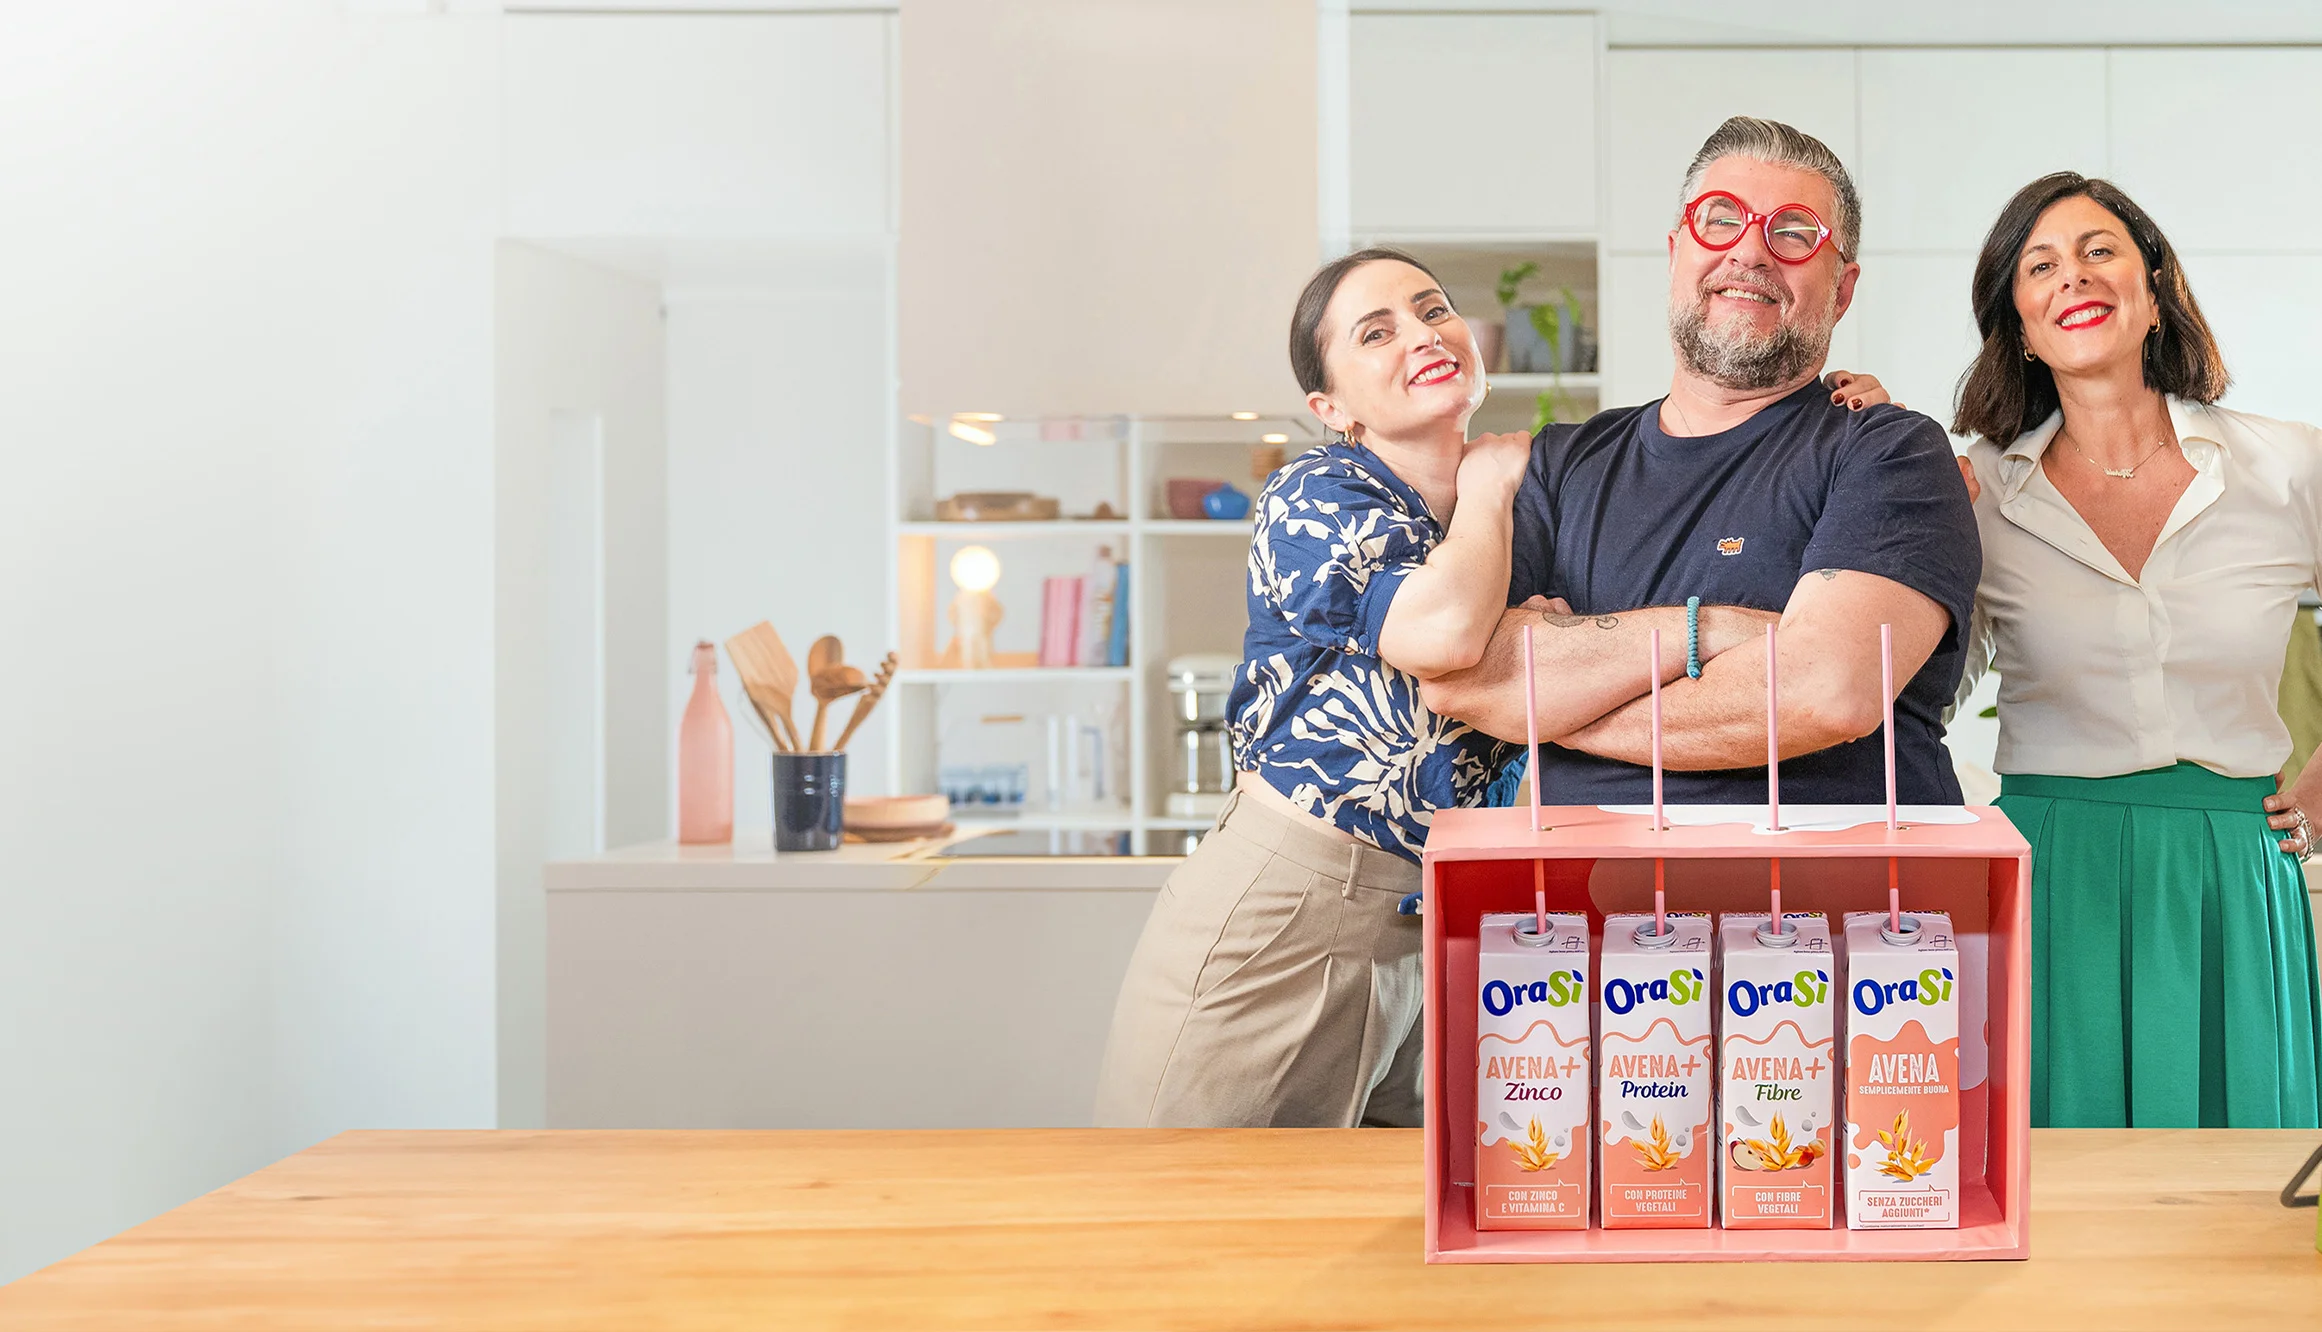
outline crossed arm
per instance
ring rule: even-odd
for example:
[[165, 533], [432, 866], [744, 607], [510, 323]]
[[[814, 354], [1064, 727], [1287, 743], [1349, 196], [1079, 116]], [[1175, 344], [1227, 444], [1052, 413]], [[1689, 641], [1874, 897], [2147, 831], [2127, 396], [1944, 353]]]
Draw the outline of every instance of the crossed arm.
[[[1472, 667], [1421, 681], [1422, 702], [1437, 714], [1455, 718], [1502, 739], [1523, 741], [1525, 730], [1521, 637], [1532, 630], [1539, 731], [1543, 738], [1560, 737], [1584, 727], [1650, 690], [1644, 677], [1653, 629], [1661, 630], [1660, 656], [1655, 666], [1664, 685], [1685, 678], [1687, 659], [1685, 612], [1681, 607], [1659, 607], [1595, 616], [1569, 615], [1562, 606], [1535, 598], [1524, 606], [1505, 610], [1480, 661]], [[1700, 610], [1701, 653], [1705, 662], [1752, 640], [1774, 616], [1767, 612], [1720, 606]]]
[[[1704, 668], [1700, 679], [1685, 679], [1683, 610], [1661, 607], [1582, 622], [1600, 627], [1595, 639], [1552, 628], [1540, 634], [1535, 660], [1541, 736], [1569, 748], [1631, 763], [1650, 763], [1650, 708], [1639, 668], [1650, 628], [1663, 628], [1663, 762], [1673, 771], [1755, 767], [1765, 762], [1765, 661], [1763, 612], [1721, 607], [1701, 611]], [[1899, 684], [1912, 678], [1940, 643], [1950, 615], [1932, 599], [1897, 582], [1855, 570], [1812, 571], [1800, 580], [1780, 618], [1781, 752], [1786, 757], [1813, 752], [1872, 733], [1883, 721], [1878, 624], [1894, 625], [1894, 678]], [[1428, 707], [1505, 739], [1523, 739], [1523, 698], [1518, 639], [1524, 623], [1540, 623], [1539, 611], [1511, 610], [1478, 667], [1421, 685]]]

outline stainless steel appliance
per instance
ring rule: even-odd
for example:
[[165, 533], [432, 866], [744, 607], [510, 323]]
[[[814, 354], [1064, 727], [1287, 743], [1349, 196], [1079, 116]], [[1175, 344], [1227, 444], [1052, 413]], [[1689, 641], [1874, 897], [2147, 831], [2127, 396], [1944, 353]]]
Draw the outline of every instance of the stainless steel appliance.
[[1165, 666], [1172, 716], [1177, 728], [1165, 813], [1171, 818], [1214, 818], [1234, 784], [1235, 766], [1226, 721], [1227, 699], [1240, 659], [1219, 654], [1190, 654], [1170, 659]]

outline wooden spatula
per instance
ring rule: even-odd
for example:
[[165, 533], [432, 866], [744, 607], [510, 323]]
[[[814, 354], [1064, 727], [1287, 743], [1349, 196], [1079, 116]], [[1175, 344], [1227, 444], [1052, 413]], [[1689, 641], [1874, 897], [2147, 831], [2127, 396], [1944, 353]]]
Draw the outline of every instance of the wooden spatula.
[[808, 745], [810, 752], [824, 752], [822, 747], [829, 704], [867, 689], [869, 681], [858, 668], [841, 663], [815, 672], [809, 682], [817, 704]]
[[833, 745], [833, 750], [844, 751], [848, 742], [864, 722], [887, 688], [899, 663], [899, 655], [891, 651], [882, 662], [868, 689], [859, 697], [848, 722]]
[[779, 747], [790, 750], [800, 749], [797, 729], [790, 716], [799, 673], [796, 663], [771, 623], [763, 621], [728, 639], [725, 646], [753, 706], [758, 710]]

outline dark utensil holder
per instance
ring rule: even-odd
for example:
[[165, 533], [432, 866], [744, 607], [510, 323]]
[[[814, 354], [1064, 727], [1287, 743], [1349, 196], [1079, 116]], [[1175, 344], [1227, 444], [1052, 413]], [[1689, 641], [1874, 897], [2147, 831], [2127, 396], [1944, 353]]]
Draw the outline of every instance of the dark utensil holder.
[[843, 752], [821, 753], [776, 752], [772, 756], [772, 796], [776, 851], [810, 852], [835, 850], [841, 845], [846, 777], [846, 756]]

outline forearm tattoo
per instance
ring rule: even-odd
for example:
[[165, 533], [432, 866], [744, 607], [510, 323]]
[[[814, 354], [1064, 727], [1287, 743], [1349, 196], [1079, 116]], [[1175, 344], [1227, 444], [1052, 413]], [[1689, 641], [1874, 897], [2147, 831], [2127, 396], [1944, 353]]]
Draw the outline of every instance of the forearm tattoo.
[[1592, 623], [1600, 629], [1609, 630], [1619, 626], [1618, 616], [1608, 615], [1591, 616], [1540, 612], [1543, 623], [1554, 627], [1569, 628]]

